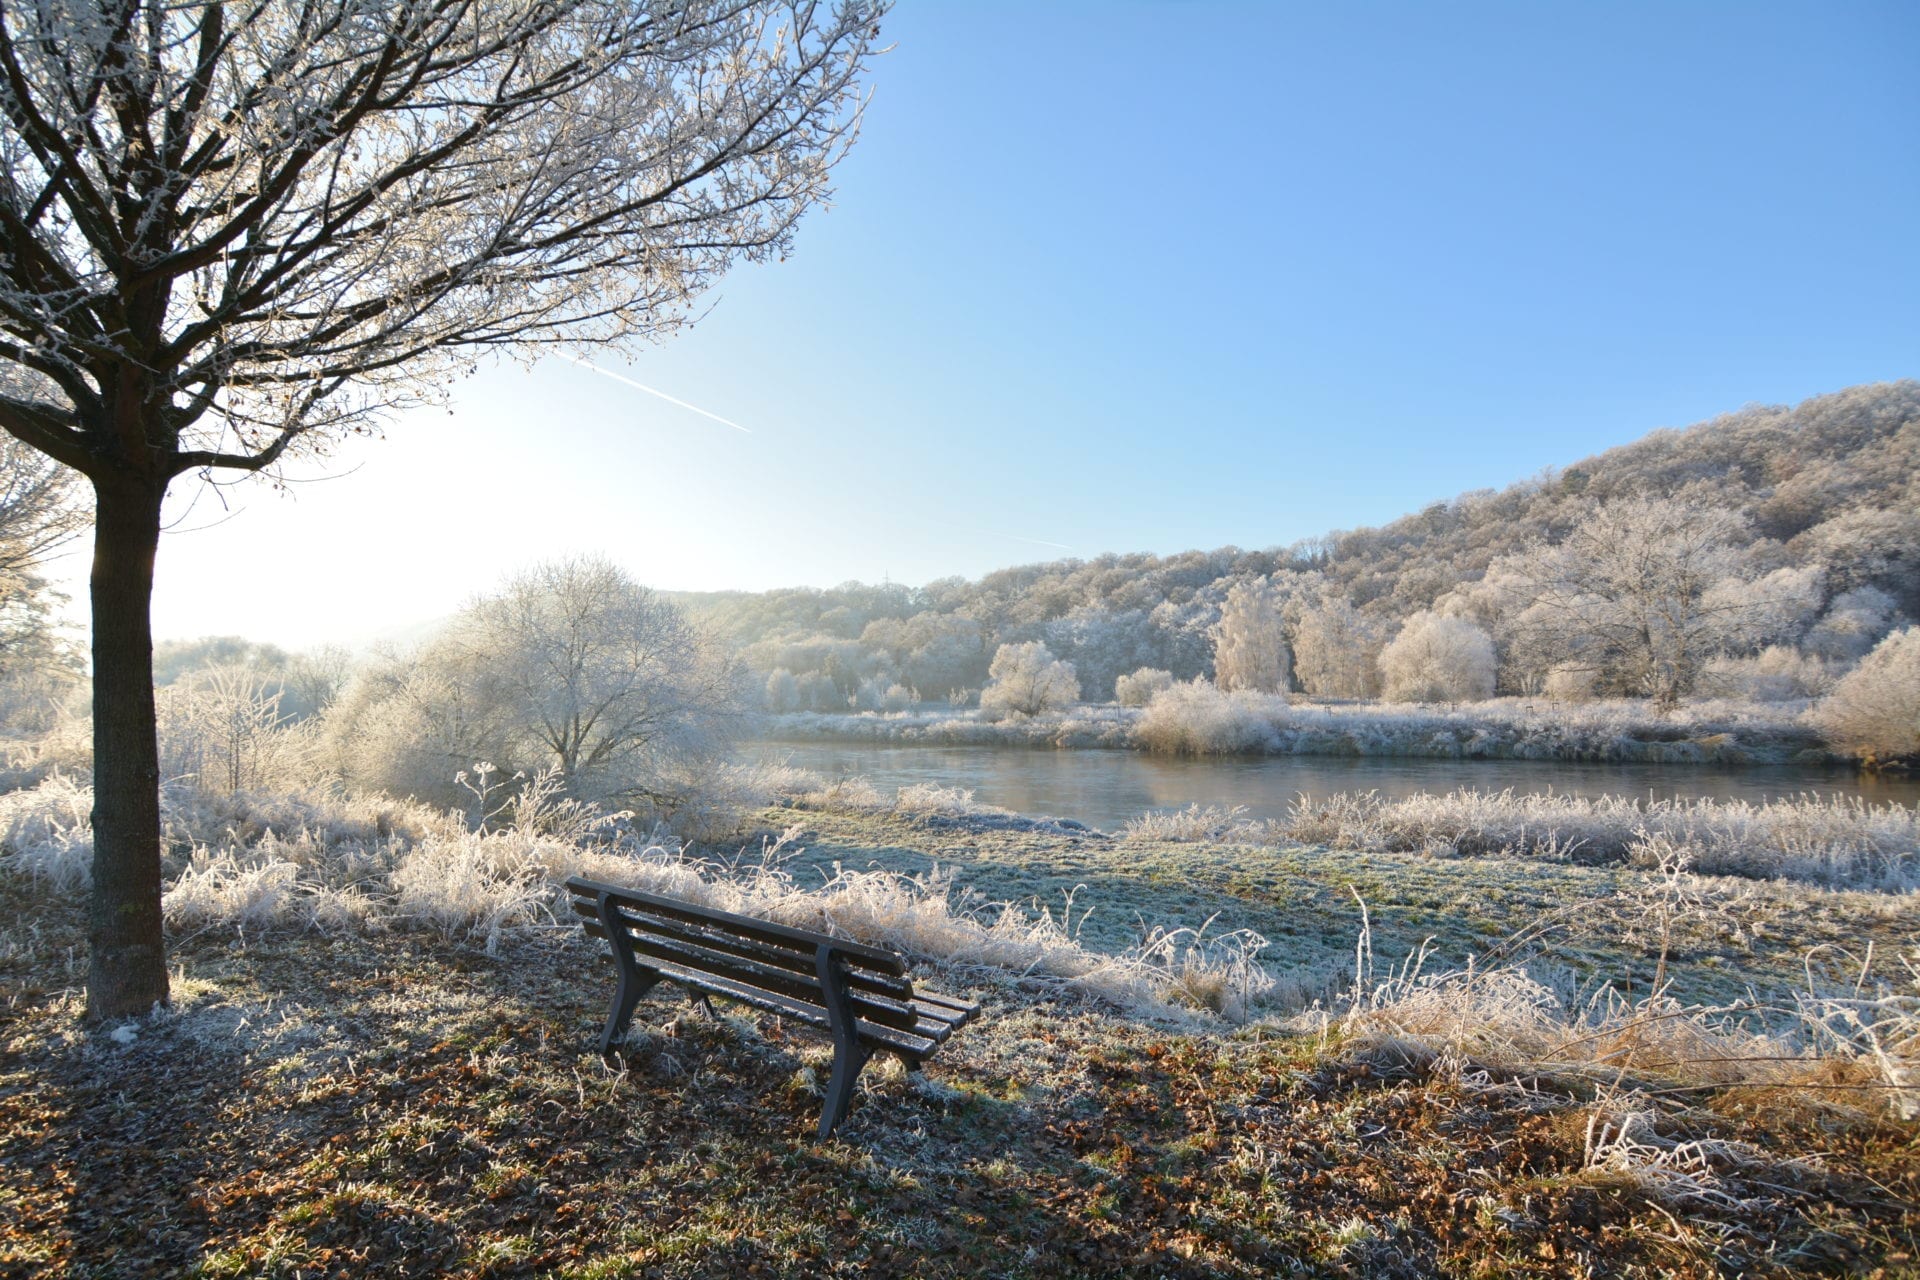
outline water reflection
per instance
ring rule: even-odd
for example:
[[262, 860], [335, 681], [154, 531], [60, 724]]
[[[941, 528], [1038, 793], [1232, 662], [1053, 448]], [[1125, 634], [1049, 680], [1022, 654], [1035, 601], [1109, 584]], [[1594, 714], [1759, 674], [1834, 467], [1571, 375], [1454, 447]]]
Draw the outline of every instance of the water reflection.
[[1194, 803], [1245, 806], [1254, 817], [1280, 816], [1297, 792], [1374, 791], [1390, 797], [1467, 788], [1596, 796], [1610, 794], [1662, 799], [1697, 798], [1760, 800], [1806, 794], [1859, 796], [1875, 802], [1920, 805], [1920, 780], [1867, 778], [1844, 769], [1580, 764], [1557, 762], [1291, 756], [1203, 761], [1161, 758], [1121, 750], [1038, 750], [998, 747], [909, 746], [819, 742], [757, 744], [749, 755], [837, 776], [865, 775], [884, 791], [922, 782], [973, 789], [977, 800], [1023, 813], [1071, 817], [1108, 831], [1146, 810], [1181, 807]]

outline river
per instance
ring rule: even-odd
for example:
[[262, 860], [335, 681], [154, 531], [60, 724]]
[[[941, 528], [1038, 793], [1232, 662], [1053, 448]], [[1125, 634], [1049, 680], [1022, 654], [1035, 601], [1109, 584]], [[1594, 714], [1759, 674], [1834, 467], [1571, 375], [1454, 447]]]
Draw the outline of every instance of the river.
[[864, 775], [886, 794], [905, 785], [928, 783], [971, 789], [977, 801], [1027, 814], [1072, 818], [1108, 832], [1145, 811], [1204, 805], [1244, 806], [1252, 817], [1281, 817], [1295, 794], [1375, 790], [1387, 798], [1468, 788], [1597, 796], [1609, 794], [1661, 799], [1767, 800], [1808, 794], [1854, 796], [1878, 803], [1920, 806], [1920, 778], [1869, 778], [1844, 769], [1586, 764], [1566, 762], [1375, 757], [1278, 756], [1192, 760], [1113, 750], [768, 741], [755, 744], [749, 758], [786, 763], [833, 777]]

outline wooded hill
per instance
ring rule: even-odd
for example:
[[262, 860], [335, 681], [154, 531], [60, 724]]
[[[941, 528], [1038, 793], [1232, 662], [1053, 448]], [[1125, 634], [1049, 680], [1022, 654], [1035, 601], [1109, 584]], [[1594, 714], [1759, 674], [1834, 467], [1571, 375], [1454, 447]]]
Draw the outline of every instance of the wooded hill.
[[1169, 555], [1115, 554], [1018, 566], [971, 581], [950, 577], [916, 588], [856, 583], [755, 593], [676, 593], [673, 598], [738, 645], [758, 671], [794, 673], [800, 704], [825, 707], [878, 699], [896, 682], [931, 698], [979, 687], [998, 644], [1037, 639], [1077, 665], [1085, 697], [1108, 697], [1116, 677], [1143, 665], [1164, 668], [1183, 678], [1210, 673], [1208, 632], [1232, 583], [1265, 578], [1284, 598], [1339, 597], [1388, 634], [1403, 620], [1482, 578], [1493, 561], [1563, 539], [1585, 516], [1614, 499], [1676, 497], [1745, 517], [1747, 554], [1756, 570], [1812, 567], [1821, 573], [1819, 608], [1863, 587], [1883, 592], [1898, 615], [1920, 616], [1920, 381], [1861, 385], [1788, 406], [1753, 406], [1683, 429], [1670, 429], [1504, 488], [1464, 493], [1383, 526], [1335, 532], [1286, 547], [1249, 551], [1234, 547]]

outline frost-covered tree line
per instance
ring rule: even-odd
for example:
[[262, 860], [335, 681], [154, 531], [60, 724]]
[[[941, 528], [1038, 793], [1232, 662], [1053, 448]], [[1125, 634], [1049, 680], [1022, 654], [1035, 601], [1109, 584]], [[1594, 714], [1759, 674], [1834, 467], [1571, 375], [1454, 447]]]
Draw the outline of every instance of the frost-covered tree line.
[[1789, 407], [1753, 407], [1681, 431], [1668, 430], [1503, 490], [1468, 493], [1380, 528], [1340, 532], [1277, 549], [1104, 556], [1009, 568], [973, 581], [947, 578], [917, 589], [891, 584], [677, 597], [737, 643], [773, 711], [871, 709], [979, 699], [1001, 647], [1037, 644], [1072, 669], [1084, 699], [1136, 701], [1139, 671], [1331, 698], [1467, 701], [1504, 693], [1560, 698], [1721, 696], [1784, 700], [1819, 696], [1886, 636], [1920, 614], [1920, 382], [1861, 386]]

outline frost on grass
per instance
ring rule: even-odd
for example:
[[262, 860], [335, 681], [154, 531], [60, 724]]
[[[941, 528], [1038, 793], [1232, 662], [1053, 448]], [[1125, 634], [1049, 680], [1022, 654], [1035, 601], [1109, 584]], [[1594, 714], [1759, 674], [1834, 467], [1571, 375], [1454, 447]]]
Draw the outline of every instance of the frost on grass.
[[[1353, 1051], [1392, 1058], [1490, 1067], [1503, 1072], [1530, 1071], [1584, 1077], [1628, 1098], [1665, 1087], [1754, 1087], [1780, 1091], [1823, 1106], [1884, 1111], [1906, 1120], [1920, 1118], [1920, 954], [1902, 957], [1891, 980], [1873, 973], [1873, 956], [1861, 957], [1850, 987], [1801, 990], [1771, 1004], [1750, 999], [1726, 1007], [1683, 1003], [1657, 977], [1648, 996], [1631, 1000], [1608, 985], [1580, 1001], [1516, 965], [1430, 967], [1433, 957], [1425, 946], [1378, 973], [1364, 903], [1350, 987], [1330, 1001], [1293, 1017], [1292, 1027], [1345, 1041]], [[1597, 1163], [1631, 1161], [1661, 1173], [1690, 1158], [1684, 1150], [1648, 1163], [1653, 1148], [1616, 1122], [1612, 1139], [1588, 1140]], [[1683, 902], [1678, 911], [1704, 911], [1704, 902]], [[1663, 971], [1668, 943], [1658, 943]]]
[[1838, 796], [1765, 801], [1656, 800], [1465, 790], [1392, 799], [1370, 792], [1296, 797], [1285, 818], [1262, 822], [1246, 818], [1244, 809], [1194, 805], [1182, 810], [1149, 813], [1128, 821], [1123, 835], [1128, 840], [1268, 844], [1292, 842], [1355, 850], [1577, 859], [1651, 866], [1677, 855], [1695, 872], [1902, 892], [1920, 887], [1920, 814], [1904, 806]]
[[[409, 927], [494, 953], [533, 930], [555, 925], [559, 883], [581, 875], [889, 947], [922, 959], [1164, 1017], [1200, 1009], [1242, 1018], [1270, 982], [1252, 959], [1266, 942], [1254, 934], [1161, 929], [1128, 953], [1106, 954], [1081, 945], [1071, 896], [1061, 909], [983, 900], [938, 869], [916, 876], [838, 868], [822, 886], [804, 888], [781, 866], [799, 827], [755, 853], [723, 863], [698, 857], [663, 832], [640, 833], [621, 815], [563, 798], [536, 778], [470, 829], [462, 818], [384, 802], [373, 807], [324, 790], [279, 797], [198, 798], [179, 812], [173, 830], [208, 835], [172, 859], [162, 905], [170, 928], [187, 933], [229, 929], [244, 937], [275, 929], [323, 932]], [[1060, 828], [975, 802], [969, 790], [926, 785], [906, 788], [887, 801], [860, 779], [833, 783], [791, 770], [753, 780], [756, 787], [786, 788], [796, 803], [894, 813], [920, 823], [1016, 823], [1049, 832]], [[55, 777], [31, 791], [0, 797], [9, 830], [7, 872], [36, 877], [68, 865], [44, 851], [84, 844], [88, 791]]]
[[92, 791], [57, 770], [33, 787], [0, 793], [0, 868], [63, 891], [82, 889], [89, 883], [93, 845], [91, 823]]

